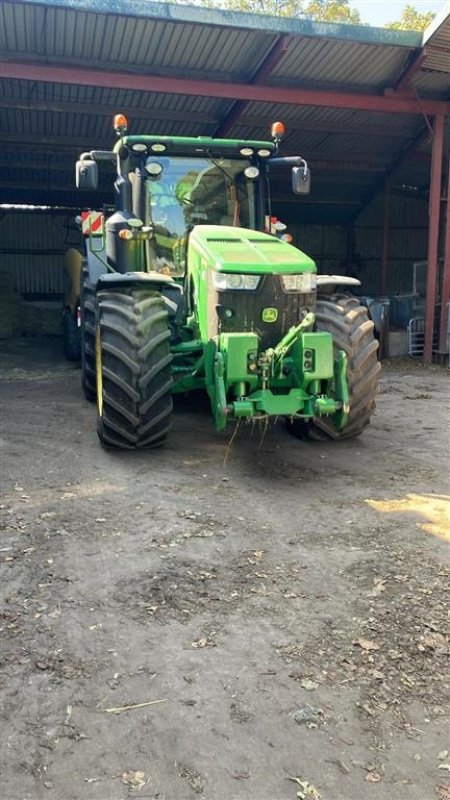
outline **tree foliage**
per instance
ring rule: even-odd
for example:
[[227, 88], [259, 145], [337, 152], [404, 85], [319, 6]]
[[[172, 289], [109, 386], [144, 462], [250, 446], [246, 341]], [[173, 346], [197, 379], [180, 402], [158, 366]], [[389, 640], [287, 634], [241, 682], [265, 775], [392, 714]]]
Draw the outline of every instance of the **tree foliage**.
[[407, 4], [404, 9], [400, 20], [386, 24], [385, 27], [396, 30], [403, 30], [424, 31], [429, 25], [435, 16], [434, 12], [420, 13], [413, 5]]
[[349, 24], [361, 24], [360, 14], [358, 10], [350, 7], [348, 0], [309, 0], [304, 11], [305, 16], [319, 21]]
[[252, 13], [258, 13], [280, 17], [300, 18], [308, 18], [321, 21], [354, 24], [360, 24], [360, 16], [358, 11], [350, 7], [349, 0], [222, 0], [220, 6], [225, 9]]
[[[196, 4], [213, 8], [222, 8], [227, 10], [269, 15], [279, 17], [311, 19], [316, 21], [343, 24], [366, 25], [358, 10], [350, 6], [350, 0], [175, 0], [180, 3]], [[426, 29], [435, 16], [433, 12], [421, 13], [411, 4], [406, 4], [401, 17], [398, 21], [387, 23], [384, 27], [397, 30], [409, 30], [422, 31]]]

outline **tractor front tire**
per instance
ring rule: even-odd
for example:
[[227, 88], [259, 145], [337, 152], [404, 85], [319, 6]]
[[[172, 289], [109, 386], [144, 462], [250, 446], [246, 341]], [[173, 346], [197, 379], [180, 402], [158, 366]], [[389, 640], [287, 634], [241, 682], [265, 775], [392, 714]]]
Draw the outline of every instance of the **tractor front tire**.
[[345, 352], [348, 360], [347, 377], [349, 389], [350, 409], [347, 425], [339, 431], [334, 425], [330, 417], [316, 418], [309, 422], [294, 420], [292, 424], [293, 433], [303, 439], [328, 440], [339, 440], [356, 437], [369, 425], [375, 406], [380, 366], [377, 355], [378, 343], [374, 335], [374, 325], [369, 317], [367, 308], [359, 303], [358, 298], [340, 295], [318, 297], [316, 308], [316, 330], [330, 332], [333, 338], [335, 357], [340, 349]]
[[170, 429], [172, 406], [172, 375], [171, 371], [170, 332], [164, 301], [159, 292], [136, 288], [124, 288], [117, 291], [102, 290], [97, 293], [96, 316], [96, 337], [95, 341], [97, 388], [98, 432], [102, 445], [108, 448], [129, 449], [154, 448], [163, 444]]
[[63, 310], [62, 321], [63, 349], [64, 354], [67, 360], [71, 362], [79, 362], [81, 357], [80, 330], [71, 309], [67, 307]]
[[80, 332], [81, 366], [82, 371], [81, 376], [82, 389], [87, 400], [94, 403], [96, 398], [95, 336], [95, 287], [89, 279], [89, 272], [86, 262], [82, 270], [81, 288], [80, 295], [81, 321]]

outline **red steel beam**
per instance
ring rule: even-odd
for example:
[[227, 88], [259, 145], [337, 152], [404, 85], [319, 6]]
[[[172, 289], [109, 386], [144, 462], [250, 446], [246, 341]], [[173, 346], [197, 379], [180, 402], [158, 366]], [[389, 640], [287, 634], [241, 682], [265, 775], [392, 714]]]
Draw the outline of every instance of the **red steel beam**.
[[0, 61], [0, 77], [14, 79], [117, 89], [148, 91], [170, 94], [268, 102], [326, 107], [354, 109], [385, 113], [394, 113], [444, 115], [450, 112], [450, 103], [446, 101], [432, 100], [424, 100], [419, 103], [413, 98], [343, 93], [271, 86], [163, 77], [156, 75], [131, 73], [45, 65], [41, 63], [31, 63]]
[[290, 37], [286, 35], [282, 35], [277, 40], [272, 48], [256, 72], [251, 81], [252, 84], [262, 84], [269, 78], [276, 67], [288, 51], [290, 43]]
[[427, 56], [427, 52], [425, 48], [417, 54], [413, 54], [406, 67], [400, 76], [394, 87], [394, 91], [398, 93], [409, 89], [412, 79], [418, 70], [420, 70]]
[[446, 216], [444, 246], [444, 261], [442, 285], [441, 308], [439, 339], [439, 352], [446, 352], [447, 348], [447, 341], [450, 307], [450, 158], [449, 158], [446, 206]]
[[433, 340], [437, 281], [438, 269], [438, 251], [441, 193], [444, 128], [444, 115], [436, 115], [434, 123], [434, 133], [432, 145], [432, 152], [430, 182], [428, 250], [427, 257], [427, 275], [425, 321], [425, 337], [423, 358], [425, 362], [431, 362], [432, 358]]
[[[261, 85], [269, 78], [275, 68], [288, 50], [289, 46], [289, 36], [280, 36], [276, 41], [274, 45], [253, 77], [251, 82], [252, 84]], [[226, 136], [248, 106], [249, 101], [237, 100], [227, 115], [222, 121], [213, 134], [217, 137], [222, 137]]]

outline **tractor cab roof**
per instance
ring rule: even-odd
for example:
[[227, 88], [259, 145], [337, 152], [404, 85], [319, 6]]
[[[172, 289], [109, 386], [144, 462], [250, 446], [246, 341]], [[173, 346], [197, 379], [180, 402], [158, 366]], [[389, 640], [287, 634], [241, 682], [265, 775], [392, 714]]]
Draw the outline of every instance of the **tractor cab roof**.
[[183, 137], [140, 135], [123, 136], [114, 149], [117, 153], [123, 145], [136, 153], [145, 153], [144, 145], [148, 154], [155, 155], [165, 153], [169, 155], [194, 155], [218, 154], [249, 158], [255, 155], [264, 158], [274, 155], [276, 148], [274, 143], [270, 141], [223, 139], [208, 137]]

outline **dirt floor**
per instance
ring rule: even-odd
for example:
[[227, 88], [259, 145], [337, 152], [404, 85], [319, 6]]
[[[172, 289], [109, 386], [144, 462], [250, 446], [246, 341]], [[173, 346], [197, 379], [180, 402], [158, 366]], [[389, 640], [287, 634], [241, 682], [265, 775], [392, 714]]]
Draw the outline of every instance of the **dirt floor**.
[[343, 444], [300, 443], [280, 423], [266, 432], [243, 425], [230, 445], [231, 431], [218, 436], [202, 403], [177, 408], [169, 445], [156, 452], [118, 453], [102, 451], [95, 432], [95, 408], [82, 399], [79, 370], [61, 360], [58, 341], [26, 341], [10, 344], [0, 356], [2, 412], [2, 569], [0, 610], [2, 683], [1, 800], [122, 800], [126, 798], [169, 800], [297, 800], [430, 800], [450, 798], [448, 623], [449, 560], [445, 541], [450, 525], [448, 467], [449, 371], [408, 361], [384, 364], [377, 414], [370, 429], [359, 439]]

